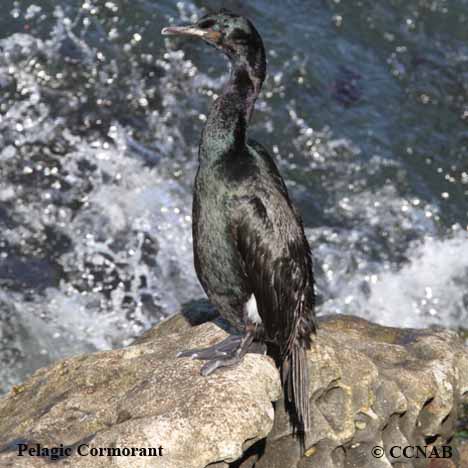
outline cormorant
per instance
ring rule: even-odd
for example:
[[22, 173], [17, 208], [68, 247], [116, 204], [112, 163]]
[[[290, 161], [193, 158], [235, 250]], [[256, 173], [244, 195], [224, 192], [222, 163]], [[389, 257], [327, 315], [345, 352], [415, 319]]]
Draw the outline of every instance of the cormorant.
[[309, 404], [309, 375], [306, 353], [311, 344], [311, 334], [316, 331], [314, 308], [314, 286], [310, 248], [305, 235], [301, 218], [290, 200], [286, 186], [272, 158], [262, 145], [247, 138], [247, 128], [266, 73], [265, 51], [260, 35], [248, 19], [222, 9], [219, 13], [205, 15], [194, 24], [188, 26], [163, 28], [162, 34], [198, 37], [223, 52], [231, 62], [231, 76], [222, 93], [213, 104], [202, 133], [199, 151], [199, 166], [196, 176], [193, 200], [193, 240], [195, 268], [199, 279], [209, 299], [217, 308], [220, 314], [242, 334], [233, 335], [208, 349], [182, 351], [179, 355], [207, 361], [201, 369], [202, 375], [207, 375], [219, 368], [236, 364], [259, 342], [274, 357], [281, 371], [283, 388], [287, 407], [296, 432], [302, 440], [310, 425]]

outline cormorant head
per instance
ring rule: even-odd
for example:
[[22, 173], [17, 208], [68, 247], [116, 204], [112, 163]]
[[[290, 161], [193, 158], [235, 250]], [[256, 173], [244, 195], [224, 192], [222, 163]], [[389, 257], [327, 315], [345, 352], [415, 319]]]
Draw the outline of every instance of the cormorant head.
[[253, 25], [248, 19], [224, 9], [216, 13], [205, 15], [192, 25], [176, 27], [167, 27], [162, 30], [162, 35], [182, 35], [195, 37], [199, 37], [209, 44], [221, 50], [229, 57], [231, 61], [237, 64], [247, 63], [251, 69], [264, 78], [266, 65], [265, 60], [265, 54], [262, 40], [259, 34]]

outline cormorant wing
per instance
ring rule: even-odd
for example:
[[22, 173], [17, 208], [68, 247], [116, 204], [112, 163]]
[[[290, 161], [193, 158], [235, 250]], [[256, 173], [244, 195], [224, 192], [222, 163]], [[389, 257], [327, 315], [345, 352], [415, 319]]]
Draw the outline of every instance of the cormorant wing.
[[265, 332], [265, 340], [279, 344], [282, 353], [288, 350], [293, 339], [305, 339], [309, 343], [310, 332], [314, 330], [313, 306], [314, 302], [312, 263], [309, 246], [304, 234], [301, 219], [293, 209], [286, 192], [277, 187], [277, 182], [269, 178], [270, 183], [253, 188], [255, 195], [242, 197], [237, 203], [235, 219], [232, 225], [236, 242], [247, 284], [255, 296], [257, 307]]

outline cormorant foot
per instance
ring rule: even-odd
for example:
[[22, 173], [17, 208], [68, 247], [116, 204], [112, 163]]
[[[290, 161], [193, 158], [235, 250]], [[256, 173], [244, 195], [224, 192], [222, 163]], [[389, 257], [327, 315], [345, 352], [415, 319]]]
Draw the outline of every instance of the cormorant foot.
[[190, 349], [177, 353], [177, 357], [191, 357], [192, 359], [207, 360], [212, 360], [229, 356], [234, 356], [241, 343], [242, 339], [242, 335], [230, 335], [220, 342], [208, 348], [196, 349]]
[[264, 354], [266, 350], [266, 346], [262, 343], [254, 342], [254, 335], [248, 332], [245, 336], [231, 335], [222, 341], [208, 348], [202, 349], [194, 349], [180, 352], [176, 355], [179, 357], [190, 357], [193, 359], [208, 360], [201, 368], [201, 375], [206, 376], [210, 374], [220, 367], [229, 367], [238, 364], [247, 352], [251, 352]]
[[218, 369], [224, 367], [228, 367], [233, 366], [241, 362], [242, 357], [236, 355], [236, 356], [210, 360], [205, 363], [200, 370], [200, 374], [205, 377], [209, 375]]

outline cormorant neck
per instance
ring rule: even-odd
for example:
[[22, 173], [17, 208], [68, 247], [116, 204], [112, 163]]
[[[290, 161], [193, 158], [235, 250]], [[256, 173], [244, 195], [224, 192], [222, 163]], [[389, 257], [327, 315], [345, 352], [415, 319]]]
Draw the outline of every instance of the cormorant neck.
[[231, 64], [231, 74], [230, 79], [223, 94], [229, 93], [233, 93], [237, 95], [243, 112], [246, 124], [247, 126], [249, 124], [254, 108], [255, 102], [260, 92], [264, 77], [264, 75], [259, 76], [250, 65], [242, 61], [233, 61]]
[[202, 136], [199, 156], [201, 160], [208, 159], [212, 160], [245, 146], [246, 142], [246, 133], [254, 108], [255, 102], [259, 94], [265, 75], [265, 57], [262, 49], [251, 63], [245, 59], [232, 58], [230, 79], [225, 86], [221, 95], [212, 105]]

